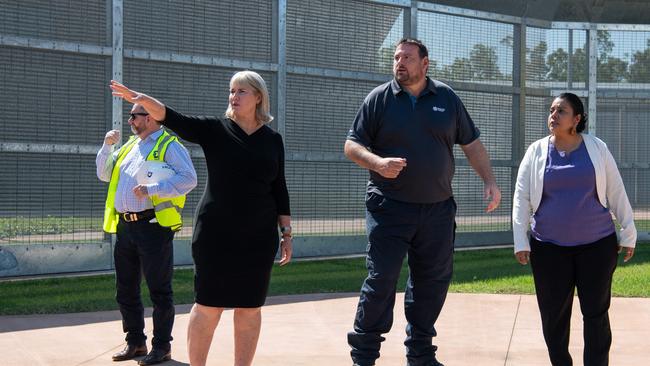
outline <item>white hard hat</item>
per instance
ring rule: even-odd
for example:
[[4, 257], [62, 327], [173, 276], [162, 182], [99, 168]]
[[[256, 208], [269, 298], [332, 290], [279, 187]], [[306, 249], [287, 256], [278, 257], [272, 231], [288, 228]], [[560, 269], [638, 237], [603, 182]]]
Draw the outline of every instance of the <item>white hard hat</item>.
[[157, 183], [168, 179], [176, 174], [176, 173], [171, 166], [163, 161], [145, 161], [140, 168], [136, 174], [136, 181], [140, 184], [148, 184]]

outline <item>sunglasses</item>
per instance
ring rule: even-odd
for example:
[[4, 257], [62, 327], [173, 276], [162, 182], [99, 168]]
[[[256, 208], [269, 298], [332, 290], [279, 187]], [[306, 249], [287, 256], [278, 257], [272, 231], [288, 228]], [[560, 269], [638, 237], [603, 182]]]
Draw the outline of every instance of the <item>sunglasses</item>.
[[145, 116], [150, 114], [146, 113], [138, 112], [140, 113], [130, 113], [130, 118], [128, 119], [134, 119], [138, 117], [136, 116]]

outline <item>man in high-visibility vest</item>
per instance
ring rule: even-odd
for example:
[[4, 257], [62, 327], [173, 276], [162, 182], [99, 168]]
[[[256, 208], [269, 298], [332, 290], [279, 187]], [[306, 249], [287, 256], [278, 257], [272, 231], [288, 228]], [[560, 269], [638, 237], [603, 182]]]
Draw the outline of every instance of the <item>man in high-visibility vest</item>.
[[[96, 162], [98, 179], [109, 183], [105, 209], [103, 229], [109, 233], [116, 233], [114, 260], [116, 276], [116, 297], [122, 316], [123, 330], [126, 334], [126, 348], [112, 356], [113, 361], [122, 361], [145, 355], [138, 365], [152, 365], [171, 359], [171, 335], [175, 314], [172, 287], [173, 259], [173, 236], [182, 226], [181, 211], [185, 202], [185, 196], [197, 185], [197, 176], [188, 152], [175, 137], [166, 132], [140, 105], [134, 104], [128, 122], [134, 135], [118, 149], [113, 148], [120, 138], [118, 129], [106, 132], [103, 145], [97, 155]], [[175, 173], [169, 178], [154, 183], [138, 184], [136, 174], [147, 159], [167, 163]], [[153, 305], [153, 335], [151, 352], [147, 353], [146, 338], [144, 331], [144, 308], [141, 300], [140, 287], [142, 274], [144, 275]]]

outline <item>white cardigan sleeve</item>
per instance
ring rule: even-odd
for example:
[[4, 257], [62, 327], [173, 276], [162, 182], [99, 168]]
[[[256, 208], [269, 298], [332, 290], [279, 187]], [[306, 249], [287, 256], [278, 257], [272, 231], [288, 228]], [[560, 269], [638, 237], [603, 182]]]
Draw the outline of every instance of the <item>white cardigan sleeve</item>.
[[512, 223], [514, 242], [514, 252], [526, 251], [530, 251], [530, 246], [528, 234], [532, 210], [530, 195], [531, 185], [531, 172], [535, 156], [533, 143], [527, 150], [521, 162], [519, 167], [513, 200]]
[[621, 227], [620, 236], [620, 245], [626, 247], [635, 247], [637, 239], [637, 233], [634, 221], [633, 211], [625, 190], [624, 184], [614, 159], [610, 151], [605, 146], [603, 153], [603, 157], [605, 166], [606, 182], [606, 195], [609, 207]]

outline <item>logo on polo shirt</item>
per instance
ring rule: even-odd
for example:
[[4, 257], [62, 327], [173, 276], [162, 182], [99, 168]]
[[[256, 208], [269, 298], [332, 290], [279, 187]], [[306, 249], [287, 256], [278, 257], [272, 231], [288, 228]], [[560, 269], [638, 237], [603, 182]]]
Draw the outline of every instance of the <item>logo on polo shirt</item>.
[[445, 108], [437, 107], [438, 106], [433, 106], [432, 109], [435, 112], [444, 112], [445, 110]]

